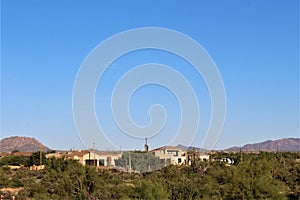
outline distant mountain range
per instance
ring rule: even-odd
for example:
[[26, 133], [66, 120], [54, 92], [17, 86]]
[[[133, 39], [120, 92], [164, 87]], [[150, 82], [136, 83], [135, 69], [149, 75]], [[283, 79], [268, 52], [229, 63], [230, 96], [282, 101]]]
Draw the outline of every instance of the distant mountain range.
[[208, 151], [202, 148], [192, 146], [188, 147], [180, 144], [175, 147], [177, 147], [184, 150], [189, 151], [197, 151], [201, 152]]
[[[0, 152], [10, 152], [16, 150], [23, 152], [30, 152], [39, 151], [41, 142], [40, 142], [34, 138], [26, 137], [13, 136], [11, 137], [5, 138], [0, 141]], [[44, 145], [42, 145], [42, 150], [45, 152], [51, 149]]]
[[232, 147], [224, 150], [227, 151], [294, 151], [299, 152], [300, 150], [300, 139], [298, 138], [283, 138], [285, 139], [273, 140], [268, 140], [263, 142], [251, 144], [247, 144], [241, 147]]
[[[263, 142], [251, 144], [247, 144], [241, 147], [233, 147], [226, 149], [222, 150], [224, 151], [235, 152], [241, 151], [248, 152], [267, 151], [280, 151], [284, 152], [287, 151], [300, 152], [300, 139], [298, 138], [283, 138], [285, 139], [273, 140], [268, 140]], [[186, 150], [204, 151], [208, 151], [207, 150], [197, 147], [189, 147], [182, 145], [177, 145], [177, 147]]]
[[[251, 144], [247, 144], [241, 147], [233, 147], [223, 150], [226, 151], [232, 152], [245, 151], [295, 151], [300, 152], [300, 138], [283, 138], [285, 139], [273, 140], [268, 140], [263, 142]], [[39, 151], [41, 142], [40, 142], [34, 138], [14, 136], [12, 137], [5, 138], [0, 141], [0, 152], [9, 152], [17, 150], [24, 152], [28, 152]], [[186, 150], [207, 151], [206, 150], [198, 147], [189, 147], [182, 145], [177, 145], [177, 147]], [[46, 146], [42, 144], [42, 148], [44, 152], [45, 152], [51, 149]]]

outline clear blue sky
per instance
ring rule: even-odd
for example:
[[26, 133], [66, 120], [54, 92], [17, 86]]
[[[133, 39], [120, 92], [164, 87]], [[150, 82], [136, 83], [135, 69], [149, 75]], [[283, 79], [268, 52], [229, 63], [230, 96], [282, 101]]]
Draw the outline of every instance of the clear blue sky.
[[[1, 5], [1, 138], [16, 135], [34, 137], [54, 149], [84, 148], [77, 134], [72, 115], [72, 94], [74, 82], [81, 63], [94, 47], [112, 35], [129, 29], [143, 27], [162, 27], [176, 30], [189, 36], [202, 45], [214, 60], [223, 78], [227, 96], [227, 114], [224, 129], [216, 147], [218, 149], [243, 144], [287, 137], [299, 137], [299, 1], [295, 0], [203, 1], [69, 1], [54, 0], [50, 1], [29, 1], [2, 0]], [[144, 141], [128, 137], [117, 130], [110, 113], [108, 99], [115, 82], [124, 72], [139, 64], [150, 62], [163, 63], [178, 69], [184, 62], [177, 57], [163, 52], [152, 50], [146, 50], [121, 57], [106, 73], [97, 90], [96, 99], [97, 118], [102, 121], [106, 130], [112, 133], [109, 137], [123, 148], [142, 149]], [[154, 85], [143, 88], [133, 96], [130, 107], [133, 119], [139, 124], [148, 124], [147, 111], [150, 105], [158, 102], [164, 104], [169, 116], [164, 132], [157, 138], [150, 139], [150, 148], [162, 145], [168, 140], [168, 136], [178, 128], [179, 118], [178, 102], [169, 91]], [[181, 71], [195, 86], [200, 105], [202, 121], [193, 146], [200, 146], [209, 121], [210, 105], [209, 95], [200, 76], [195, 75], [192, 69], [186, 68]], [[103, 144], [99, 141], [96, 148], [100, 148]], [[120, 70], [114, 70], [120, 66], [125, 66]]]

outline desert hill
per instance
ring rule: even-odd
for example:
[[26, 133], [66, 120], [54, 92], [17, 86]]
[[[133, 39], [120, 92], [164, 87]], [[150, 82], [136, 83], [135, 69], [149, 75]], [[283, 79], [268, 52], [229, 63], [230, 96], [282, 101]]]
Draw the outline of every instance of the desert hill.
[[[34, 138], [27, 137], [13, 136], [11, 137], [5, 138], [0, 141], [0, 152], [10, 152], [16, 150], [23, 152], [30, 152], [39, 151], [41, 142], [40, 142]], [[51, 149], [44, 145], [42, 145], [42, 150], [45, 152]]]
[[241, 147], [232, 147], [225, 150], [228, 151], [272, 151], [300, 151], [300, 139], [298, 138], [282, 138], [284, 139], [274, 140], [268, 140], [263, 142], [251, 144], [247, 144]]

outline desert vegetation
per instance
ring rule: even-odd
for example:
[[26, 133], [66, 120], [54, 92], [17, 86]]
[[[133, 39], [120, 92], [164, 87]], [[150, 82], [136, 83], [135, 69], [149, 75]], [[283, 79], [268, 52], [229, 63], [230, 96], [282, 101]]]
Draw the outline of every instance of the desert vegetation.
[[[31, 171], [26, 167], [19, 169], [10, 169], [6, 165], [17, 165], [21, 164], [27, 166], [34, 164], [38, 164], [38, 153], [34, 153], [31, 157], [18, 157], [8, 156], [0, 159], [0, 182], [1, 194], [3, 199], [11, 199], [12, 195], [17, 199], [113, 199], [299, 199], [300, 195], [300, 157], [299, 153], [268, 153], [262, 152], [258, 154], [239, 154], [217, 153], [211, 156], [211, 160], [204, 162], [195, 159], [190, 166], [175, 166], [171, 165], [155, 171], [138, 174], [132, 173], [131, 174], [112, 170], [98, 170], [91, 166], [84, 166], [73, 160], [61, 158], [57, 159], [56, 158], [46, 159], [43, 154], [44, 162], [46, 166], [44, 170], [35, 171]], [[229, 158], [235, 161], [232, 165], [219, 160], [222, 158]]]

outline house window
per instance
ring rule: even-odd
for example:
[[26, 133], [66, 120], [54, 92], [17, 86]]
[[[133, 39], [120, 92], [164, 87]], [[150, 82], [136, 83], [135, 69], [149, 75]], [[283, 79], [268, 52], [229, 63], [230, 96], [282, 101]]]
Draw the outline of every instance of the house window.
[[167, 150], [167, 154], [172, 154], [174, 156], [178, 156], [179, 154], [178, 150]]
[[181, 158], [178, 158], [178, 163], [179, 165], [182, 161]]
[[[85, 160], [85, 164], [88, 165], [94, 166], [95, 164], [96, 161], [97, 163], [97, 160]], [[94, 163], [94, 161], [95, 161], [95, 162]]]
[[105, 166], [104, 163], [105, 165], [104, 160], [104, 159], [99, 159], [99, 166]]

